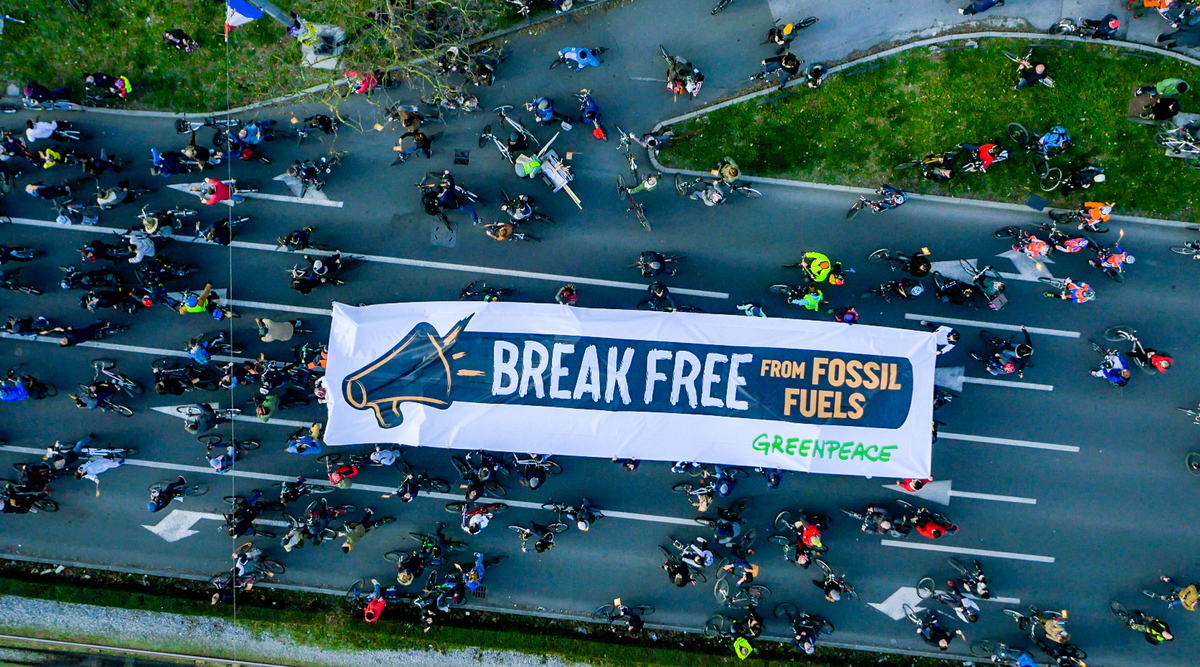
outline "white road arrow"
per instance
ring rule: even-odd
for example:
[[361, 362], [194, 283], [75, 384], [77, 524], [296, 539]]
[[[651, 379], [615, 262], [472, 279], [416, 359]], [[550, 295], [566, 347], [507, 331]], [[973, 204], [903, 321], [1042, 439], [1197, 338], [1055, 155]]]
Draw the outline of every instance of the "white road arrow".
[[[200, 520], [208, 520], [225, 521], [224, 516], [220, 514], [190, 511], [178, 509], [174, 509], [156, 525], [143, 525], [143, 527], [167, 541], [172, 543], [200, 532], [190, 528]], [[254, 524], [277, 526], [288, 526], [287, 522], [275, 520], [255, 519]]]
[[958, 491], [952, 490], [952, 480], [937, 480], [927, 484], [915, 493], [910, 492], [895, 484], [883, 485], [883, 488], [896, 491], [925, 500], [943, 505], [949, 505], [952, 497], [1015, 503], [1020, 504], [1036, 504], [1036, 499], [1032, 498]]
[[907, 604], [916, 612], [924, 611], [920, 605], [923, 601], [918, 594], [915, 587], [900, 587], [882, 603], [867, 603], [872, 607], [888, 616], [894, 620], [899, 620], [906, 617], [902, 605]]
[[[343, 208], [343, 202], [330, 200], [321, 192], [310, 189], [304, 197], [281, 195], [242, 191], [237, 193], [244, 197], [258, 199], [339, 208]], [[199, 196], [190, 188], [197, 187], [202, 187], [204, 183], [177, 183], [168, 185], [169, 188], [192, 195]], [[230, 200], [220, 202], [231, 207], [235, 204]], [[232, 184], [236, 181], [223, 181]]]
[[[312, 422], [271, 418], [266, 424], [269, 425], [296, 427], [308, 427], [312, 425]], [[186, 419], [186, 416], [177, 411], [177, 407], [186, 407], [184, 406], [162, 406], [151, 408], [152, 410], [182, 419]], [[250, 423], [264, 423], [255, 416], [251, 416], [243, 414], [234, 416], [232, 420]], [[215, 402], [210, 402], [207, 404], [215, 409], [219, 409], [219, 404]], [[195, 405], [195, 403], [184, 404], [187, 405]]]
[[963, 390], [965, 367], [959, 366], [957, 367], [944, 367], [935, 369], [935, 385], [949, 389], [955, 392], [960, 392]]
[[1018, 273], [1014, 274], [1000, 272], [1001, 277], [1012, 280], [1019, 280], [1031, 282], [1037, 282], [1040, 277], [1054, 278], [1044, 265], [1054, 263], [1048, 256], [1039, 261], [1032, 259], [1022, 252], [1011, 249], [996, 256], [1009, 259], [1014, 265]]

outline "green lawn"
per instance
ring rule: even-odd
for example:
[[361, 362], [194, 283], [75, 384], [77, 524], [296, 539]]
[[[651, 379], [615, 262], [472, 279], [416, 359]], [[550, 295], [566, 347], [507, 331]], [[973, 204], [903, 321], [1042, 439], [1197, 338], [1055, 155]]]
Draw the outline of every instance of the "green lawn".
[[[218, 0], [94, 0], [92, 11], [85, 16], [75, 12], [62, 0], [26, 0], [3, 10], [27, 22], [24, 26], [8, 22], [0, 38], [0, 73], [6, 82], [21, 85], [32, 78], [51, 88], [70, 86], [72, 100], [81, 98], [83, 73], [98, 71], [115, 76], [129, 75], [135, 90], [127, 107], [183, 111], [221, 110], [291, 93], [328, 80], [349, 69], [386, 68], [430, 51], [454, 35], [477, 35], [514, 22], [511, 6], [500, 0], [413, 0], [418, 11], [395, 20], [400, 29], [390, 32], [367, 16], [383, 3], [376, 0], [320, 0], [295, 7], [307, 21], [343, 26], [350, 43], [337, 72], [300, 68], [300, 46], [284, 33], [283, 26], [267, 16], [233, 31], [227, 48], [223, 35], [225, 3]], [[161, 40], [162, 31], [179, 27], [199, 41], [202, 48], [191, 56], [165, 46]]]
[[[1078, 44], [1036, 50], [1035, 58], [1047, 63], [1057, 86], [1053, 90], [1037, 85], [1015, 92], [1015, 68], [1000, 52], [1025, 53], [1027, 41], [985, 40], [981, 47], [933, 54], [917, 48], [885, 60], [879, 68], [850, 76], [840, 74], [816, 91], [798, 87], [791, 96], [757, 107], [762, 97], [716, 111], [673, 128], [683, 136], [660, 154], [664, 166], [708, 170], [726, 155], [733, 157], [747, 174], [788, 178], [824, 183], [876, 187], [883, 181], [916, 192], [1023, 203], [1038, 188], [1028, 155], [1012, 147], [1006, 136], [1006, 124], [1017, 121], [1032, 131], [1063, 124], [1072, 136], [1074, 147], [1053, 163], [1064, 168], [1095, 164], [1105, 169], [1109, 180], [1086, 191], [1088, 197], [1117, 202], [1116, 213], [1200, 221], [1200, 170], [1187, 169], [1182, 160], [1169, 158], [1152, 142], [1156, 128], [1126, 121], [1132, 86], [1175, 76], [1200, 86], [1200, 71], [1166, 56], [1153, 60], [1121, 55], [1129, 51], [1109, 46]], [[902, 162], [949, 149], [961, 142], [980, 144], [993, 141], [1010, 149], [1010, 160], [982, 174], [962, 174], [946, 185], [924, 181], [917, 171], [894, 172], [891, 168]], [[1200, 112], [1200, 100], [1193, 90], [1181, 99], [1184, 112]], [[1083, 194], [1065, 197], [1055, 192], [1046, 196], [1058, 205], [1077, 206]]]

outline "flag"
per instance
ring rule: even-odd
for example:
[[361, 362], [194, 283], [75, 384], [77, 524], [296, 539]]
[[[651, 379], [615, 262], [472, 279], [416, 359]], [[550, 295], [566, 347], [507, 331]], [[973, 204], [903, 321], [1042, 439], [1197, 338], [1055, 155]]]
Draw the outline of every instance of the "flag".
[[233, 28], [247, 24], [265, 15], [262, 9], [252, 4], [246, 0], [227, 0], [227, 12], [225, 20], [225, 35], [226, 41], [228, 41], [229, 31]]

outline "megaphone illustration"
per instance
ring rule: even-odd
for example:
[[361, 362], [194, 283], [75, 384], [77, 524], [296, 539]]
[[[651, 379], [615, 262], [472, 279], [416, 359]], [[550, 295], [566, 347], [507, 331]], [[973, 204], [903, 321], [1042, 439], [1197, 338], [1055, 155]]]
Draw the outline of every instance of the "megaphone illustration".
[[452, 404], [451, 393], [453, 386], [450, 349], [473, 316], [469, 316], [456, 324], [444, 337], [430, 323], [420, 322], [396, 345], [384, 355], [346, 376], [342, 383], [342, 394], [349, 405], [359, 410], [372, 409], [381, 428], [393, 428], [403, 423], [401, 404], [410, 401], [440, 409], [447, 409]]

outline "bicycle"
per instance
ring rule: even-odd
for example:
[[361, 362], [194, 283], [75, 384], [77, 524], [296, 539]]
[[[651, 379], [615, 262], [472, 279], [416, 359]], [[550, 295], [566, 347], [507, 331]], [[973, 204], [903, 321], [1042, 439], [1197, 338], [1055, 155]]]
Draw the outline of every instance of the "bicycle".
[[[517, 534], [520, 540], [522, 553], [526, 551], [526, 546], [529, 539], [533, 539], [540, 542], [546, 534], [557, 535], [568, 530], [567, 524], [556, 521], [544, 526], [534, 523], [534, 528], [526, 528], [522, 526], [514, 524], [509, 525], [508, 529]], [[551, 546], [554, 540], [550, 540]]]
[[66, 4], [80, 14], [85, 14], [90, 10], [91, 0], [66, 0]]
[[644, 210], [642, 205], [636, 202], [630, 189], [625, 186], [623, 175], [617, 175], [617, 190], [618, 198], [623, 201], [627, 199], [629, 204], [628, 212], [632, 212], [637, 220], [648, 232], [652, 231]]
[[623, 151], [628, 163], [628, 167], [632, 175], [633, 182], [637, 183], [641, 182], [638, 172], [638, 167], [634, 156], [631, 149], [633, 141], [630, 135], [622, 130], [620, 126], [614, 125], [619, 138], [616, 150]]
[[[450, 491], [450, 484], [444, 480], [431, 477], [427, 470], [417, 474], [407, 463], [400, 461], [397, 465], [402, 478], [406, 480], [410, 477], [420, 490], [428, 492], [447, 493]], [[381, 497], [389, 498], [397, 494], [385, 494]]]
[[790, 624], [795, 628], [799, 625], [804, 625], [812, 629], [814, 641], [819, 637], [833, 634], [836, 629], [833, 623], [819, 615], [799, 612], [797, 606], [791, 603], [784, 602], [777, 604], [773, 611], [774, 618], [787, 618]]
[[[28, 374], [20, 376], [20, 380], [25, 386], [30, 398], [34, 400], [42, 400], [46, 398], [54, 397], [58, 395], [58, 389], [54, 385], [44, 382]], [[19, 366], [9, 369], [3, 377], [12, 380], [17, 379], [16, 371], [18, 370]]]
[[[875, 200], [869, 200], [863, 196], [859, 196], [858, 200], [850, 207], [845, 216], [847, 220], [852, 219], [864, 208], [870, 208], [873, 213], [878, 213], [893, 209], [898, 207], [907, 201], [907, 196], [902, 192], [889, 194], [889, 199]], [[902, 199], [899, 204], [893, 204], [890, 198], [896, 194], [899, 194]], [[881, 187], [874, 192], [880, 195], [884, 195], [890, 192]]]
[[652, 605], [639, 605], [627, 607], [617, 607], [612, 604], [607, 604], [599, 607], [592, 611], [591, 618], [594, 621], [602, 621], [612, 625], [616, 625], [622, 622], [631, 615], [644, 618], [654, 614], [656, 610]]
[[66, 100], [56, 100], [38, 101], [28, 98], [23, 98], [23, 105], [25, 109], [39, 111], [84, 111], [85, 107], [79, 104]]
[[647, 298], [638, 302], [637, 306], [637, 310], [659, 312], [692, 312], [694, 313], [703, 312], [700, 308], [688, 305], [678, 305], [672, 308], [658, 304], [654, 299]]
[[540, 147], [541, 145], [538, 139], [518, 120], [507, 115], [507, 112], [514, 109], [513, 105], [503, 105], [493, 109], [499, 118], [514, 131], [521, 135], [535, 147]]
[[[556, 516], [556, 522], [562, 522], [562, 518], [565, 516], [572, 521], [578, 521], [581, 509], [573, 506], [560, 503], [543, 503], [542, 509], [547, 511], [554, 512]], [[601, 511], [589, 507], [589, 511], [591, 515], [591, 524], [606, 517]]]
[[1045, 624], [1051, 620], [1062, 621], [1067, 618], [1066, 611], [1041, 610], [1030, 604], [1030, 611], [1027, 615], [1015, 610], [1006, 608], [1002, 611], [1015, 621], [1019, 630], [1027, 632], [1031, 640], [1035, 638], [1035, 631], [1040, 628], [1044, 629]]
[[701, 512], [706, 512], [715, 497], [715, 486], [713, 482], [698, 484], [690, 482], [682, 482], [675, 484], [672, 488], [673, 492], [686, 495], [690, 504]]
[[[871, 253], [867, 258], [868, 262], [873, 264], [887, 261], [890, 271], [903, 270], [911, 274], [913, 272], [909, 270], [914, 257], [897, 251], [893, 251], [887, 248], [880, 248]], [[931, 254], [928, 248], [922, 248], [920, 252], [915, 254], [918, 256], [927, 256]]]
[[1171, 251], [1178, 254], [1189, 256], [1193, 259], [1200, 259], [1200, 241], [1190, 241], [1181, 246], [1174, 246], [1170, 247]]
[[843, 594], [850, 599], [858, 599], [858, 595], [854, 588], [846, 582], [844, 577], [837, 577], [833, 574], [833, 570], [826, 562], [819, 558], [813, 559], [822, 571], [826, 580], [833, 580], [838, 582], [843, 590]]
[[1034, 643], [1048, 656], [1055, 659], [1058, 667], [1086, 667], [1084, 661], [1087, 657], [1086, 651], [1068, 643], [1061, 643], [1049, 642], [1042, 638], [1034, 638]]
[[100, 382], [102, 378], [118, 389], [124, 392], [131, 397], [143, 395], [146, 389], [120, 372], [112, 370], [116, 365], [115, 361], [108, 359], [98, 359], [91, 362], [94, 370], [94, 382]]
[[972, 655], [978, 658], [988, 658], [992, 663], [1006, 667], [1017, 667], [1019, 658], [1026, 656], [1033, 658], [1026, 651], [1012, 647], [1004, 643], [992, 640], [980, 640], [971, 644], [970, 651]]
[[[417, 551], [427, 555], [440, 545], [435, 537], [410, 531], [409, 537], [418, 543]], [[437, 557], [431, 558], [426, 562], [433, 567], [441, 566], [444, 562], [444, 554], [451, 552], [465, 550], [468, 546], [462, 542], [446, 539], [444, 543], [444, 553]], [[402, 563], [411, 556], [410, 552], [394, 550], [385, 553], [383, 557], [386, 561], [398, 564]]]
[[[242, 414], [241, 409], [235, 408], [227, 408], [223, 409], [215, 409], [217, 424], [232, 421], [234, 417]], [[186, 418], [193, 418], [199, 416], [204, 413], [193, 405], [177, 406], [175, 411]]]
[[[185, 485], [177, 491], [179, 496], [188, 497], [198, 497], [204, 495], [208, 492], [209, 488], [206, 484], [198, 483]], [[174, 482], [170, 481], [161, 481], [150, 485], [147, 490], [151, 493], [160, 493]]]
[[[79, 383], [77, 387], [79, 397], [85, 396], [99, 399], [95, 407], [102, 411], [120, 415], [127, 418], [132, 417], [134, 413], [132, 409], [126, 406], [115, 403], [109, 398], [100, 399], [96, 396], [92, 385]], [[85, 407], [83, 404], [79, 407]], [[73, 399], [76, 396], [72, 395]]]
[[[491, 503], [480, 505], [473, 510], [477, 512], [492, 514], [499, 514], [508, 510], [509, 506], [503, 503]], [[458, 501], [449, 503], [444, 506], [445, 511], [456, 514], [462, 514], [464, 510], [472, 504], [465, 501]]]
[[[703, 186], [707, 181], [714, 180], [709, 177], [703, 177], [691, 178], [686, 175], [678, 172], [675, 176], [675, 188], [678, 195], [682, 197], [689, 196], [693, 190]], [[747, 198], [758, 198], [762, 197], [762, 193], [758, 190], [750, 186], [742, 184], [732, 184], [721, 181], [716, 181], [729, 189], [733, 193], [737, 193], [742, 195]]]
[[1014, 122], [1008, 124], [1007, 129], [1008, 136], [1020, 148], [1031, 155], [1031, 167], [1039, 179], [1039, 187], [1046, 192], [1052, 191], [1059, 187], [1063, 179], [1063, 173], [1060, 168], [1050, 166], [1050, 161], [1065, 152], [1067, 146], [1043, 146], [1038, 142], [1042, 134], [1031, 133], [1022, 125]]
[[[570, 61], [564, 55], [556, 55], [555, 60], [550, 64], [549, 69], [552, 70]], [[608, 50], [608, 47], [596, 47], [588, 49], [593, 55], [597, 56], [605, 54]], [[568, 67], [568, 71], [572, 68]]]
[[533, 454], [526, 454], [527, 458], [523, 458], [516, 453], [512, 453], [512, 457], [514, 465], [519, 468], [526, 468], [533, 467], [541, 469], [548, 475], [560, 475], [563, 471], [561, 465], [555, 461], [549, 460], [548, 457], [535, 458]]
[[42, 291], [31, 286], [23, 285], [14, 282], [19, 276], [20, 268], [16, 269], [10, 269], [0, 273], [0, 286], [11, 291], [19, 292], [36, 296], [43, 295]]
[[420, 99], [421, 103], [426, 105], [444, 109], [472, 113], [480, 111], [479, 101], [477, 97], [465, 93], [460, 85], [455, 87], [440, 85], [435, 88], [430, 96]]
[[238, 440], [234, 439], [226, 440], [221, 436], [213, 434], [202, 435], [197, 437], [197, 441], [205, 447], [207, 455], [211, 453], [214, 449], [225, 449], [229, 447], [234, 447], [235, 458], [240, 458], [242, 453], [248, 451], [254, 451], [261, 448], [261, 443], [251, 440]]
[[730, 577], [720, 577], [714, 585], [714, 597], [717, 602], [731, 608], [742, 607], [756, 607], [770, 597], [772, 591], [767, 587], [760, 584], [753, 584], [746, 586], [738, 586], [736, 590], [731, 593]]
[[482, 148], [486, 145], [488, 140], [491, 140], [500, 152], [501, 156], [512, 164], [516, 162], [508, 147], [506, 142], [502, 141], [492, 133], [492, 127], [490, 124], [485, 126], [478, 136], [478, 147]]
[[[1002, 55], [1013, 62], [1020, 64], [1022, 60], [1027, 61], [1032, 57], [1033, 50], [1031, 48], [1023, 58], [1006, 51], [1002, 51]], [[1049, 88], [1055, 88], [1055, 81], [1049, 76], [1045, 76], [1037, 82]]]
[[[497, 232], [495, 236], [489, 235], [497, 240], [504, 241], [504, 240], [513, 241], [540, 242], [541, 239], [519, 229], [519, 223], [513, 222], [497, 221], [489, 224], [483, 225], [485, 231]], [[499, 238], [500, 231], [511, 226], [512, 230], [506, 238]]]
[[513, 198], [506, 194], [508, 193], [501, 188], [502, 208], [517, 222], [528, 220], [553, 224], [554, 220], [550, 217], [538, 211], [532, 197], [526, 195], [526, 202], [529, 206], [530, 212], [527, 216], [519, 221], [515, 219], [514, 214], [519, 207], [519, 198]]
[[1200, 169], [1200, 143], [1193, 139], [1190, 134], [1180, 127], [1155, 134], [1154, 140], [1157, 145], [1169, 151], [1185, 155], [1184, 160], [1185, 165], [1193, 169]]
[[306, 480], [305, 481], [287, 482], [275, 482], [272, 486], [279, 489], [280, 503], [285, 506], [290, 502], [294, 502], [300, 498], [307, 495], [322, 495], [330, 493], [334, 491], [336, 487], [315, 484]]
[[[84, 447], [80, 452], [82, 456], [90, 458], [100, 458], [123, 459], [134, 457], [139, 453], [140, 449], [129, 447]], [[56, 443], [51, 447], [47, 448], [47, 453], [43, 456], [43, 460], [49, 460], [56, 455], [60, 455], [73, 450], [73, 445], [65, 443]]]
[[736, 621], [718, 612], [706, 620], [702, 629], [702, 633], [704, 637], [712, 639], [728, 640], [738, 636], [732, 631]]
[[0, 479], [0, 493], [9, 497], [21, 497], [30, 498], [30, 512], [44, 511], [49, 512], [57, 512], [59, 507], [57, 503], [49, 498], [49, 492], [45, 490], [25, 491], [16, 481], [5, 479]]
[[193, 134], [200, 129], [207, 127], [211, 127], [217, 129], [219, 134], [225, 130], [239, 129], [242, 125], [242, 121], [237, 119], [225, 118], [220, 119], [210, 116], [200, 121], [190, 120], [190, 121], [185, 118], [177, 119], [174, 124], [177, 134]]
[[1040, 276], [1038, 280], [1048, 285], [1051, 288], [1043, 293], [1044, 297], [1051, 297], [1060, 298], [1062, 294], [1066, 294], [1068, 289], [1069, 279], [1062, 279]]
[[1058, 224], [1082, 223], [1090, 231], [1098, 233], [1105, 233], [1109, 231], [1109, 227], [1100, 222], [1093, 222], [1084, 210], [1077, 209], [1073, 210], [1049, 210], [1048, 216]]
[[514, 295], [516, 290], [509, 288], [497, 288], [489, 287], [484, 284], [479, 287], [479, 289], [475, 289], [475, 285], [476, 281], [472, 281], [465, 286], [461, 291], [459, 297], [459, 301], [473, 298], [477, 296], [483, 296], [485, 301], [498, 301], [502, 298]]

